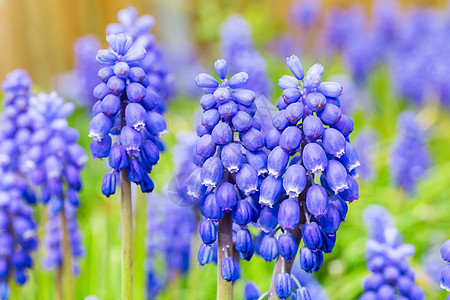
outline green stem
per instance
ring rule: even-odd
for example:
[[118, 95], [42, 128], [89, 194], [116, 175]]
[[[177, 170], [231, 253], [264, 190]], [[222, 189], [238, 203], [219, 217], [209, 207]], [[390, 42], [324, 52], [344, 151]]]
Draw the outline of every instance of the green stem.
[[122, 300], [129, 300], [133, 299], [133, 218], [131, 194], [131, 184], [126, 169], [121, 172], [121, 228], [122, 250], [122, 271], [121, 275], [122, 295]]
[[232, 221], [231, 212], [227, 212], [223, 218], [219, 221], [218, 226], [218, 258], [217, 265], [218, 263], [217, 272], [217, 300], [233, 300], [233, 286], [231, 281], [227, 281], [222, 278], [221, 273], [221, 261], [225, 256], [223, 249], [228, 247], [228, 256], [233, 258], [233, 252], [232, 229]]
[[16, 282], [11, 277], [9, 285], [11, 294], [11, 300], [20, 300], [20, 293], [19, 288]]
[[63, 258], [62, 264], [63, 280], [62, 279], [64, 289], [63, 289], [65, 297], [63, 298], [66, 300], [74, 300], [74, 282], [72, 266], [72, 256], [69, 235], [67, 224], [67, 219], [65, 213], [64, 206], [63, 206], [60, 213], [62, 234]]

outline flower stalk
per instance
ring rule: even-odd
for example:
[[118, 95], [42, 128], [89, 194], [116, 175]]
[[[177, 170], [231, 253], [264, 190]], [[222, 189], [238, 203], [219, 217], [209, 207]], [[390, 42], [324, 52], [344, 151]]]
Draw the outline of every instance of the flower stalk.
[[63, 205], [60, 212], [61, 222], [62, 237], [63, 255], [62, 269], [63, 277], [63, 285], [64, 299], [69, 300], [74, 300], [74, 285], [72, 265], [72, 257], [70, 241], [64, 205]]
[[233, 253], [232, 228], [232, 219], [231, 212], [227, 212], [222, 219], [218, 222], [218, 250], [217, 285], [217, 300], [233, 300], [233, 288], [232, 281], [227, 281], [222, 278], [221, 273], [221, 263], [222, 259], [226, 257], [226, 250], [229, 257], [233, 257]]

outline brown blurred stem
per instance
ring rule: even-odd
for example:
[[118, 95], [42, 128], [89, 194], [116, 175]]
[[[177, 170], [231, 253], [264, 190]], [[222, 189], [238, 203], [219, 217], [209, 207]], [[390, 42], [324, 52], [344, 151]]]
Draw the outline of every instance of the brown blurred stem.
[[63, 284], [64, 288], [63, 289], [65, 297], [63, 298], [66, 300], [74, 300], [74, 283], [72, 265], [72, 257], [69, 233], [67, 225], [67, 221], [64, 204], [60, 212], [61, 222], [62, 237], [63, 255], [62, 266]]
[[228, 252], [228, 257], [233, 257], [233, 252], [232, 229], [232, 221], [231, 212], [227, 212], [222, 219], [218, 222], [218, 241], [217, 280], [217, 300], [233, 300], [233, 286], [231, 281], [227, 281], [222, 278], [221, 273], [221, 262], [225, 255], [224, 250]]

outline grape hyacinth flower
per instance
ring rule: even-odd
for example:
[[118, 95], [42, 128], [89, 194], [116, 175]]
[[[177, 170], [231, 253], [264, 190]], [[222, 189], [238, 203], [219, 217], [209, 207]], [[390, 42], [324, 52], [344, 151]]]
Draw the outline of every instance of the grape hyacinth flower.
[[[160, 290], [176, 277], [187, 273], [189, 269], [189, 262], [191, 245], [191, 241], [194, 234], [195, 222], [195, 215], [193, 210], [189, 208], [178, 206], [170, 201], [171, 199], [167, 195], [161, 196], [152, 194], [147, 197], [146, 250], [147, 255], [145, 264], [146, 278], [146, 291], [147, 299], [155, 299]], [[161, 258], [164, 262], [164, 271], [157, 270], [155, 260]]]
[[431, 163], [431, 156], [426, 146], [427, 134], [424, 125], [414, 112], [410, 111], [405, 111], [399, 117], [397, 123], [397, 138], [392, 146], [390, 155], [391, 173], [395, 184], [407, 192], [411, 197], [415, 194], [418, 181], [425, 177], [428, 169]]
[[[46, 235], [44, 236], [43, 243], [46, 248], [42, 264], [45, 269], [52, 270], [62, 267], [63, 263], [64, 243], [62, 223], [60, 215], [55, 213], [49, 208], [47, 209], [48, 215], [48, 220], [45, 226], [46, 231]], [[64, 210], [67, 228], [69, 234], [70, 250], [73, 258], [72, 263], [73, 274], [78, 275], [80, 271], [79, 260], [84, 257], [85, 251], [82, 242], [82, 235], [80, 231], [77, 216], [77, 209], [74, 205], [67, 201], [66, 200]]]
[[[146, 50], [133, 41], [129, 35], [121, 34], [109, 34], [106, 39], [111, 48], [98, 51], [97, 58], [98, 63], [104, 66], [98, 73], [101, 83], [94, 89], [94, 94], [99, 100], [93, 108], [94, 116], [89, 125], [89, 136], [94, 138], [91, 144], [92, 157], [101, 159], [108, 157], [108, 161], [113, 171], [105, 175], [102, 184], [102, 194], [109, 196], [115, 193], [118, 174], [121, 174], [122, 246], [122, 299], [129, 299], [132, 294], [132, 272], [133, 267], [132, 248], [132, 224], [131, 181], [140, 186], [143, 193], [153, 192], [154, 184], [148, 174], [159, 159], [159, 153], [163, 148], [160, 138], [168, 131], [164, 117], [155, 111], [161, 98], [151, 87], [151, 81], [142, 68], [140, 64], [146, 55]], [[115, 138], [114, 146], [111, 135]]]
[[441, 288], [446, 290], [446, 291], [450, 292], [450, 239], [449, 239], [442, 245], [440, 249], [440, 253], [442, 258], [447, 264], [443, 269], [441, 272], [440, 283]]
[[278, 236], [278, 246], [279, 256], [275, 266], [271, 290], [274, 291], [274, 280], [282, 270], [281, 266], [286, 263], [286, 272], [290, 272], [301, 238], [306, 246], [301, 247], [299, 261], [303, 270], [310, 272], [319, 270], [323, 261], [323, 253], [331, 252], [336, 241], [336, 234], [348, 211], [348, 204], [359, 198], [358, 184], [353, 177], [355, 168], [359, 166], [358, 154], [355, 148], [350, 142], [349, 136], [353, 130], [353, 120], [340, 111], [340, 98], [343, 88], [338, 82], [321, 82], [324, 67], [317, 63], [305, 72], [299, 58], [293, 55], [286, 59], [289, 68], [294, 76], [285, 75], [280, 78], [278, 84], [283, 91], [277, 102], [278, 112], [272, 120], [273, 128], [265, 135], [265, 146], [271, 150], [267, 160], [268, 175], [261, 184], [259, 201], [262, 206], [261, 211], [278, 207], [277, 219], [272, 224], [272, 228], [279, 224], [283, 233]]
[[[425, 299], [425, 294], [421, 287], [415, 283], [415, 272], [407, 258], [412, 256], [415, 251], [414, 246], [410, 244], [403, 244], [400, 232], [392, 224], [384, 224], [384, 226], [372, 227], [379, 222], [371, 223], [367, 223], [368, 229], [372, 231], [366, 244], [366, 256], [368, 261], [367, 266], [371, 274], [363, 280], [363, 285], [364, 293], [360, 296], [359, 300], [384, 299], [396, 299], [403, 297], [406, 299]], [[378, 215], [377, 220], [388, 219], [392, 219], [387, 213], [377, 206], [371, 206], [365, 210], [364, 216]], [[371, 238], [374, 234], [377, 238]]]
[[232, 15], [222, 24], [220, 32], [221, 42], [221, 50], [222, 56], [228, 61], [228, 67], [231, 72], [246, 72], [249, 76], [248, 83], [245, 87], [255, 92], [257, 99], [260, 94], [270, 96], [272, 89], [267, 73], [265, 59], [255, 48], [251, 34], [251, 29], [249, 24], [241, 15]]
[[82, 257], [84, 252], [76, 218], [76, 211], [80, 204], [79, 193], [82, 187], [81, 172], [87, 159], [84, 149], [78, 144], [79, 134], [77, 130], [68, 126], [67, 118], [72, 114], [75, 108], [74, 103], [66, 102], [55, 92], [48, 94], [42, 93], [30, 99], [30, 107], [28, 113], [29, 118], [33, 121], [34, 132], [30, 137], [30, 149], [24, 153], [23, 166], [35, 188], [40, 188], [39, 198], [42, 203], [48, 206], [48, 218], [45, 245], [48, 251], [43, 264], [49, 269], [59, 268], [63, 270], [65, 294], [65, 299], [73, 299], [73, 273], [78, 273], [76, 262], [72, 262]]
[[19, 69], [9, 73], [2, 85], [4, 95], [3, 102], [3, 111], [1, 115], [0, 146], [0, 228], [1, 249], [0, 262], [1, 267], [0, 278], [0, 299], [8, 299], [11, 293], [9, 284], [24, 285], [28, 279], [28, 272], [33, 266], [32, 254], [38, 248], [37, 225], [34, 219], [33, 209], [29, 206], [36, 203], [35, 191], [28, 184], [26, 176], [21, 167], [23, 155], [30, 147], [30, 137], [33, 133], [33, 128], [28, 115], [30, 92], [32, 83], [31, 79], [26, 71]]
[[174, 79], [166, 63], [163, 58], [163, 51], [156, 41], [156, 38], [150, 31], [154, 25], [155, 21], [152, 15], [143, 15], [139, 17], [136, 8], [130, 7], [120, 10], [117, 15], [118, 23], [112, 23], [107, 26], [106, 30], [107, 34], [117, 34], [122, 33], [128, 35], [132, 38], [134, 46], [144, 48], [146, 52], [146, 56], [139, 61], [140, 67], [148, 77], [148, 83], [146, 88], [158, 94], [159, 98], [159, 102], [155, 108], [155, 112], [162, 113], [166, 111], [169, 99], [174, 95]]
[[322, 1], [318, 0], [314, 1], [296, 0], [291, 9], [293, 21], [297, 23], [302, 30], [308, 30], [314, 27], [318, 23], [322, 9]]
[[248, 73], [242, 72], [233, 75], [230, 79], [226, 79], [228, 64], [224, 59], [219, 59], [214, 63], [214, 67], [220, 80], [221, 84], [211, 75], [204, 73], [198, 75], [195, 80], [197, 85], [202, 88], [206, 94], [201, 98], [200, 103], [204, 110], [201, 122], [197, 127], [197, 133], [200, 137], [194, 149], [193, 160], [198, 167], [194, 169], [188, 183], [188, 194], [200, 199], [199, 206], [204, 218], [200, 227], [200, 235], [204, 243], [199, 251], [199, 258], [205, 257], [205, 253], [210, 253], [214, 243], [218, 241], [217, 261], [220, 266], [218, 270], [223, 279], [218, 282], [218, 297], [225, 299], [231, 295], [232, 289], [231, 281], [237, 279], [239, 269], [233, 259], [233, 252], [232, 225], [236, 223], [236, 248], [243, 259], [249, 260], [254, 252], [251, 235], [246, 226], [257, 219], [259, 214], [258, 193], [260, 182], [257, 175], [268, 173], [265, 164], [268, 155], [262, 150], [264, 146], [264, 137], [254, 117], [257, 108], [254, 103], [255, 93], [251, 90], [245, 88], [249, 79]]
[[97, 100], [93, 95], [93, 91], [97, 83], [97, 73], [100, 68], [96, 62], [95, 55], [101, 47], [100, 42], [96, 36], [92, 35], [79, 37], [73, 44], [73, 52], [75, 60], [74, 71], [61, 75], [57, 82], [59, 93], [65, 97], [73, 100], [90, 109]]

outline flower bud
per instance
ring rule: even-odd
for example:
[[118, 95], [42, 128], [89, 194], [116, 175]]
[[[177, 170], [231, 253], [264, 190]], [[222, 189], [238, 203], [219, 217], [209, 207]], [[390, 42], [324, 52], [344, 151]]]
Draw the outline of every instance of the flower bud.
[[312, 90], [317, 88], [321, 83], [321, 75], [317, 74], [309, 74], [307, 73], [302, 82], [303, 84], [303, 88], [306, 89]]
[[214, 108], [215, 108], [216, 104], [216, 100], [214, 96], [211, 94], [205, 94], [207, 95], [203, 95], [200, 100], [200, 104], [204, 110], [208, 110]]
[[200, 73], [195, 79], [197, 86], [204, 88], [216, 88], [220, 85], [219, 84], [215, 78], [210, 75], [206, 73]]
[[281, 300], [286, 299], [290, 297], [292, 293], [292, 282], [289, 273], [279, 273], [277, 276], [276, 280], [275, 289], [276, 294]]
[[304, 71], [303, 66], [300, 60], [297, 56], [293, 55], [292, 55], [288, 57], [287, 56], [286, 61], [287, 65], [292, 73], [298, 80], [302, 80], [304, 76]]
[[339, 158], [345, 153], [345, 148], [346, 142], [344, 137], [340, 132], [335, 129], [331, 128], [328, 128], [324, 131], [323, 136], [323, 147], [327, 153], [336, 157]]
[[322, 246], [322, 233], [317, 223], [315, 222], [311, 222], [311, 223], [303, 225], [302, 230], [302, 236], [305, 246], [314, 251], [315, 250], [320, 249]]
[[309, 143], [304, 147], [302, 157], [303, 163], [306, 169], [310, 171], [315, 174], [323, 172], [328, 164], [328, 160], [324, 151], [320, 145], [316, 143]]
[[143, 163], [147, 164], [154, 165], [158, 162], [159, 158], [159, 151], [157, 146], [151, 140], [148, 140], [144, 141], [141, 147], [140, 153], [140, 157], [141, 157]]
[[217, 104], [222, 104], [230, 100], [230, 90], [227, 88], [223, 87], [219, 87], [213, 94], [214, 104], [219, 103]]
[[323, 109], [319, 112], [317, 113], [318, 115], [325, 124], [330, 125], [336, 124], [340, 119], [341, 117], [341, 109], [335, 105], [333, 104], [326, 104]]
[[120, 135], [120, 141], [122, 145], [129, 154], [137, 153], [140, 149], [142, 142], [142, 137], [140, 133], [136, 130], [130, 126], [127, 125], [122, 128]]
[[99, 111], [104, 114], [111, 117], [114, 117], [119, 113], [120, 109], [120, 98], [112, 94], [109, 94], [100, 102], [99, 107]]
[[288, 261], [290, 261], [296, 256], [298, 249], [298, 245], [294, 237], [291, 233], [283, 233], [278, 236], [278, 245], [279, 253], [282, 257]]
[[230, 173], [234, 173], [238, 171], [241, 167], [243, 163], [244, 159], [241, 148], [241, 145], [240, 145], [236, 143], [231, 143], [229, 144], [224, 146], [221, 153], [221, 158], [223, 165]]
[[214, 221], [219, 221], [224, 215], [224, 213], [217, 203], [216, 196], [215, 194], [211, 194], [206, 197], [206, 198], [201, 209], [202, 214], [207, 218]]
[[306, 247], [301, 247], [300, 250], [300, 257], [299, 257], [301, 268], [308, 273], [319, 270], [323, 262], [323, 255], [322, 251], [313, 251]]
[[146, 111], [140, 104], [136, 103], [130, 103], [126, 106], [125, 113], [125, 117], [126, 123], [127, 125], [132, 127], [138, 131], [145, 126], [145, 124], [147, 116]]
[[97, 75], [102, 81], [106, 83], [109, 79], [110, 78], [114, 75], [114, 70], [110, 67], [104, 67], [99, 70]]
[[345, 151], [343, 155], [341, 156], [339, 160], [344, 167], [346, 168], [348, 172], [350, 172], [361, 165], [358, 159], [358, 153], [356, 149], [351, 143], [347, 142], [346, 141]]
[[[206, 188], [207, 187], [202, 184], [201, 175], [201, 168], [195, 168], [192, 172], [192, 173], [187, 180], [187, 186], [186, 184], [187, 193], [188, 195], [198, 199], [206, 192]], [[208, 216], [206, 215], [202, 212], [207, 218]]]
[[299, 224], [300, 220], [300, 207], [297, 201], [289, 198], [289, 199], [284, 200], [280, 205], [280, 207], [278, 213], [278, 221], [283, 230], [288, 231], [292, 230]]
[[108, 80], [107, 85], [107, 86], [111, 93], [115, 94], [116, 95], [120, 94], [125, 88], [125, 80], [117, 76], [113, 76]]
[[93, 96], [98, 99], [101, 100], [105, 98], [110, 92], [108, 86], [104, 83], [102, 82], [95, 87], [93, 91]]
[[259, 203], [267, 206], [272, 207], [279, 199], [283, 191], [282, 178], [280, 177], [275, 177], [271, 175], [269, 175], [269, 176], [265, 178], [260, 187], [260, 194]]
[[322, 245], [320, 249], [322, 251], [326, 253], [331, 253], [334, 247], [336, 240], [336, 235], [334, 234], [326, 234], [322, 232], [321, 234], [322, 236]]
[[313, 215], [318, 218], [324, 216], [327, 211], [328, 205], [328, 198], [327, 193], [323, 187], [319, 185], [313, 185], [307, 190], [306, 199], [306, 206], [309, 212]]
[[285, 110], [287, 107], [288, 106], [284, 100], [285, 99], [281, 96], [277, 99], [276, 106], [281, 112], [281, 110]]
[[233, 90], [232, 96], [233, 100], [237, 101], [236, 102], [241, 104], [245, 106], [249, 106], [254, 103], [255, 98], [255, 94], [252, 90], [244, 89], [238, 89], [234, 91]]
[[257, 107], [255, 103], [254, 103], [249, 106], [245, 106], [241, 104], [238, 104], [238, 110], [241, 111], [245, 112], [254, 117], [257, 109]]
[[289, 105], [289, 104], [294, 103], [298, 101], [302, 95], [300, 91], [298, 89], [294, 88], [288, 88], [283, 91], [282, 96], [285, 103]]
[[160, 97], [153, 89], [147, 87], [145, 97], [138, 103], [143, 106], [147, 111], [152, 110], [158, 106], [161, 102], [161, 98]]
[[260, 295], [260, 292], [257, 286], [252, 282], [247, 282], [244, 288], [244, 300], [258, 300]]
[[348, 206], [346, 202], [338, 195], [333, 195], [335, 196], [330, 197], [329, 200], [337, 209], [339, 213], [341, 222], [344, 222], [348, 212]]
[[134, 159], [133, 158], [130, 162], [128, 167], [127, 168], [128, 178], [129, 176], [130, 181], [135, 183], [137, 184], [141, 182], [143, 178], [143, 175], [144, 171], [138, 160]]
[[262, 206], [260, 212], [258, 220], [258, 224], [261, 230], [265, 232], [269, 232], [276, 228], [278, 224], [278, 220], [277, 218], [279, 209], [279, 205], [275, 205], [272, 207], [266, 206]]
[[163, 116], [160, 114], [156, 112], [151, 111], [147, 113], [146, 129], [151, 133], [149, 134], [151, 134], [158, 137], [161, 137], [168, 132], [166, 122]]
[[348, 188], [338, 194], [344, 200], [350, 203], [358, 199], [359, 197], [359, 186], [355, 179], [351, 176], [347, 174], [347, 179], [346, 181]]
[[338, 97], [342, 95], [343, 88], [342, 85], [336, 82], [322, 82], [318, 88], [317, 89], [318, 92], [321, 93], [327, 97], [331, 97], [334, 98]]
[[295, 151], [299, 148], [302, 138], [302, 133], [300, 129], [294, 126], [289, 126], [283, 131], [280, 137], [279, 143], [281, 148], [286, 151], [291, 152]]
[[196, 153], [201, 156], [207, 158], [213, 156], [216, 150], [216, 146], [212, 139], [211, 135], [207, 134], [202, 136], [199, 140], [196, 145]]
[[212, 130], [207, 128], [201, 124], [197, 124], [196, 128], [196, 132], [198, 137], [201, 137], [206, 134], [210, 134]]
[[202, 219], [199, 226], [199, 233], [203, 243], [208, 245], [213, 243], [216, 241], [217, 235], [217, 228], [216, 224], [212, 221], [205, 218], [202, 218]]
[[347, 172], [345, 168], [342, 164], [335, 160], [329, 160], [328, 165], [325, 169], [324, 175], [327, 183], [330, 189], [336, 194], [343, 191], [348, 188], [347, 179]]
[[252, 128], [253, 124], [253, 118], [247, 113], [242, 111], [238, 111], [232, 118], [232, 123], [235, 129], [240, 132], [246, 131]]
[[264, 137], [262, 133], [258, 130], [251, 128], [251, 129], [247, 131], [242, 133], [240, 136], [242, 142], [247, 150], [252, 151], [257, 151], [264, 147]]
[[230, 127], [227, 123], [223, 122], [217, 124], [212, 131], [211, 137], [212, 137], [213, 142], [217, 145], [225, 145], [231, 142], [233, 135], [233, 133]]
[[285, 129], [286, 127], [290, 125], [290, 122], [286, 115], [284, 110], [283, 110], [276, 113], [272, 120], [272, 125], [277, 129], [281, 131]]
[[234, 187], [231, 183], [227, 182], [222, 182], [218, 187], [216, 191], [216, 200], [219, 207], [224, 211], [231, 211], [236, 204], [237, 200], [236, 191]]
[[288, 167], [283, 178], [283, 186], [285, 190], [287, 195], [291, 197], [297, 197], [305, 188], [307, 179], [306, 174], [304, 167], [298, 164], [294, 164]]
[[274, 237], [269, 235], [265, 235], [262, 240], [259, 248], [259, 252], [261, 256], [266, 262], [270, 262], [278, 257], [278, 248], [277, 239]]
[[328, 207], [328, 209], [325, 215], [319, 220], [322, 231], [327, 234], [335, 234], [337, 231], [339, 227], [340, 223], [340, 217], [339, 213], [337, 209], [332, 202]]
[[251, 252], [253, 248], [252, 239], [251, 235], [248, 229], [244, 228], [245, 229], [238, 230], [236, 234], [236, 249], [240, 252], [246, 253], [247, 252]]
[[265, 145], [267, 149], [272, 150], [277, 146], [279, 145], [279, 141], [281, 136], [281, 132], [277, 129], [275, 128], [271, 128], [265, 135]]
[[231, 77], [228, 81], [228, 86], [233, 89], [236, 89], [241, 88], [247, 85], [249, 78], [248, 74], [245, 72], [239, 72]]
[[201, 169], [201, 176], [202, 182], [204, 185], [214, 187], [222, 181], [223, 175], [223, 166], [221, 160], [217, 157], [211, 157], [206, 160]]
[[[289, 159], [289, 153], [281, 148], [282, 147], [278, 146], [276, 148], [272, 150], [268, 156], [267, 166], [269, 174], [278, 177], [282, 175], [286, 169]], [[280, 136], [280, 144], [281, 142], [282, 138]]]
[[300, 87], [300, 85], [299, 80], [292, 76], [288, 75], [283, 75], [278, 81], [278, 87], [284, 90], [285, 89], [292, 88], [299, 89]]
[[207, 128], [213, 128], [218, 124], [220, 120], [220, 116], [219, 112], [215, 109], [211, 109], [206, 111], [204, 111], [202, 117], [202, 124]]
[[228, 281], [232, 281], [236, 275], [237, 272], [235, 264], [232, 257], [223, 257], [221, 261], [220, 272], [221, 270], [221, 276], [224, 280]]
[[97, 158], [99, 159], [107, 157], [110, 153], [112, 140], [110, 136], [106, 136], [106, 137], [101, 140], [101, 141], [94, 139], [91, 141], [90, 148], [92, 155], [93, 158]]
[[253, 213], [251, 205], [247, 199], [248, 198], [241, 200], [237, 201], [236, 205], [232, 212], [232, 217], [234, 222], [239, 225], [241, 226], [245, 226], [251, 222], [252, 221]]
[[100, 114], [95, 115], [90, 122], [89, 127], [89, 134], [88, 136], [100, 141], [107, 136], [108, 136], [113, 126], [113, 119], [102, 113], [98, 113]]
[[450, 239], [449, 239], [441, 246], [440, 251], [441, 256], [444, 261], [449, 262], [450, 262]]
[[310, 300], [312, 299], [310, 294], [307, 288], [305, 287], [301, 287], [296, 290], [296, 300]]
[[324, 132], [324, 128], [321, 119], [316, 116], [311, 115], [304, 119], [303, 124], [303, 131], [306, 137], [312, 141], [314, 141], [320, 138]]
[[340, 120], [331, 126], [339, 131], [346, 137], [352, 132], [353, 132], [354, 127], [354, 123], [352, 119], [352, 118], [347, 115], [341, 113]]
[[260, 151], [251, 152], [253, 151], [248, 151], [246, 154], [246, 158], [249, 164], [257, 171], [257, 175], [259, 176], [259, 175], [267, 173], [267, 161], [268, 157], [266, 153], [262, 150], [258, 150]]
[[321, 64], [317, 63], [316, 63], [307, 70], [306, 75], [315, 75], [313, 74], [322, 75], [324, 72], [324, 68]]
[[113, 173], [108, 173], [104, 175], [104, 176], [101, 188], [102, 193], [107, 197], [115, 193], [116, 189], [116, 175]]
[[256, 170], [250, 165], [246, 163], [244, 163], [239, 170], [236, 175], [236, 183], [239, 189], [247, 195], [251, 194], [257, 191], [258, 189], [258, 175]]
[[291, 124], [296, 124], [300, 121], [303, 116], [304, 112], [304, 107], [303, 103], [296, 102], [298, 103], [293, 103], [288, 105], [285, 110], [285, 115]]
[[232, 118], [238, 111], [238, 105], [233, 101], [227, 101], [227, 102], [220, 104], [218, 108], [218, 111], [221, 116], [226, 119]]
[[227, 72], [227, 63], [225, 59], [219, 59], [214, 62], [214, 68], [216, 72], [220, 79], [224, 80], [226, 78]]
[[197, 260], [201, 266], [211, 263], [213, 260], [213, 255], [214, 249], [211, 245], [201, 244], [197, 254]]
[[306, 97], [306, 103], [309, 109], [313, 112], [317, 112], [323, 109], [327, 102], [325, 96], [320, 93], [315, 92], [310, 94]]

